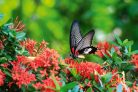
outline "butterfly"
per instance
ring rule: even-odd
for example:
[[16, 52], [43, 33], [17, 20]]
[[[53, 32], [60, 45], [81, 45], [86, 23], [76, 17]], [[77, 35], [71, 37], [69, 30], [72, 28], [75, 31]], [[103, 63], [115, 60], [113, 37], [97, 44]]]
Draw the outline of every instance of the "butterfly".
[[74, 58], [85, 58], [84, 55], [95, 53], [97, 50], [97, 48], [93, 46], [91, 46], [91, 43], [93, 42], [91, 42], [95, 33], [95, 32], [96, 31], [92, 30], [87, 33], [86, 34], [83, 38], [82, 35], [81, 35], [78, 21], [74, 20], [71, 26], [70, 33], [70, 43], [71, 57]]

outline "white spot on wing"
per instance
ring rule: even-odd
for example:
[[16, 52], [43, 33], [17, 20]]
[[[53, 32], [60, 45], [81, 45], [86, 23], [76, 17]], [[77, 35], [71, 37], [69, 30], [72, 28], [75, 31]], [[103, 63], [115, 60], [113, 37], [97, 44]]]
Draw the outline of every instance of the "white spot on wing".
[[92, 49], [93, 48], [87, 48], [84, 50], [84, 54], [88, 54]]

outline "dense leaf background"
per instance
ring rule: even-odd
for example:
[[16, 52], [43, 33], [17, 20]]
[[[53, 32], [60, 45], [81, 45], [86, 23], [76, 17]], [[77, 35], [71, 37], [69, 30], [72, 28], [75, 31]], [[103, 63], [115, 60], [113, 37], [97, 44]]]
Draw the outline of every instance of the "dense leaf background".
[[76, 19], [80, 22], [81, 31], [83, 34], [87, 33], [90, 29], [94, 28], [96, 30], [96, 34], [94, 38], [94, 44], [95, 44], [100, 41], [107, 40], [114, 40], [113, 35], [112, 37], [113, 33], [119, 34], [118, 35], [123, 39], [127, 38], [130, 40], [134, 40], [134, 46], [131, 48], [135, 49], [138, 45], [138, 30], [138, 1], [136, 0], [9, 0], [0, 0], [0, 25], [2, 25], [8, 21], [9, 20], [13, 20], [17, 16], [26, 24], [26, 28], [25, 30], [27, 33], [28, 37], [29, 37], [39, 42], [43, 40], [43, 39], [50, 43], [49, 47], [53, 48], [59, 51], [59, 53], [63, 55], [64, 57], [68, 55], [69, 51], [69, 33], [71, 24], [74, 19]]

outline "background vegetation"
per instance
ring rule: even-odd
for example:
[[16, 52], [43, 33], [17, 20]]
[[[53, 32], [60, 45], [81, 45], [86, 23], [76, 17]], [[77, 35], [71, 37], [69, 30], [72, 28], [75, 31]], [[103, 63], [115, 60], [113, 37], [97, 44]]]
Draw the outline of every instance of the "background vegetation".
[[70, 27], [73, 20], [76, 19], [79, 21], [80, 25], [81, 31], [83, 34], [87, 33], [90, 29], [95, 28], [96, 32], [94, 39], [94, 44], [95, 44], [100, 41], [107, 40], [114, 40], [113, 36], [113, 33], [117, 34], [123, 39], [127, 38], [130, 40], [134, 40], [134, 44], [133, 49], [136, 49], [138, 45], [138, 13], [138, 0], [9, 0], [0, 0], [0, 25], [4, 24], [5, 23], [10, 19], [15, 19], [16, 16], [20, 16], [19, 17], [23, 22], [26, 26], [25, 32], [26, 30], [28, 37], [40, 42], [40, 41], [45, 40], [49, 43], [49, 47], [56, 49], [61, 54], [66, 57], [68, 52], [70, 52], [69, 45], [69, 37]]

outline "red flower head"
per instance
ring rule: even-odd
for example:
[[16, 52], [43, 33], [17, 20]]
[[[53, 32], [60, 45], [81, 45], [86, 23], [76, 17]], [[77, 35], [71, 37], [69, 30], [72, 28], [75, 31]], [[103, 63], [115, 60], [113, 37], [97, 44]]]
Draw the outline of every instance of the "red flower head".
[[16, 81], [16, 85], [17, 84], [19, 88], [23, 85], [27, 85], [31, 83], [31, 82], [36, 80], [35, 77], [35, 75], [31, 73], [32, 72], [25, 70], [28, 69], [24, 67], [21, 60], [24, 60], [24, 57], [17, 57], [17, 61], [14, 61], [11, 63], [13, 67], [12, 70], [12, 72], [11, 72], [13, 80]]
[[[50, 67], [50, 66], [54, 68], [55, 70], [59, 69], [58, 63], [59, 55], [54, 49], [50, 49], [48, 48], [44, 50], [41, 54], [36, 57], [35, 58], [33, 62], [30, 63], [33, 64], [31, 63], [35, 64], [35, 66], [36, 68], [41, 67]], [[33, 66], [32, 67], [33, 69]]]
[[103, 57], [105, 53], [106, 54], [109, 55], [107, 51], [110, 49], [110, 46], [108, 42], [100, 42], [99, 44], [98, 42], [97, 48], [100, 50], [97, 50], [96, 54], [101, 57]]
[[33, 40], [28, 39], [26, 40], [22, 42], [21, 41], [21, 45], [25, 47], [31, 56], [36, 56], [43, 52], [43, 50], [44, 50], [48, 47], [46, 47], [48, 43], [44, 41], [43, 40], [40, 44], [36, 44], [38, 43]]
[[75, 60], [71, 58], [66, 58], [65, 61], [65, 63], [69, 64], [70, 68], [74, 68], [75, 67], [79, 64], [78, 63], [77, 61], [73, 61]]
[[108, 52], [109, 50], [110, 52], [111, 47], [112, 49], [113, 47], [118, 54], [119, 55], [121, 55], [119, 48], [117, 46], [111, 45], [107, 42], [99, 42], [97, 46], [98, 50], [97, 50], [96, 54], [101, 57], [104, 57], [104, 54], [108, 55], [109, 56], [110, 56]]
[[0, 85], [1, 87], [4, 83], [5, 78], [5, 74], [0, 70]]
[[136, 71], [138, 71], [138, 54], [134, 54], [133, 56], [132, 54], [132, 60], [131, 61], [135, 66]]
[[22, 42], [21, 41], [21, 45], [25, 47], [29, 53], [30, 55], [34, 55], [36, 52], [36, 51], [35, 47], [36, 43], [34, 40], [28, 39], [26, 40]]
[[[41, 90], [41, 92], [55, 92], [55, 90], [52, 90], [56, 88], [56, 86], [54, 82], [51, 78], [48, 78], [42, 81], [44, 83], [41, 83], [39, 82], [33, 85], [35, 88]], [[58, 82], [60, 86], [62, 85], [61, 82], [60, 82], [58, 77], [56, 77], [56, 81]]]
[[91, 74], [94, 74], [95, 76], [94, 72], [96, 71], [100, 74], [104, 73], [103, 72], [102, 68], [99, 64], [91, 62], [85, 62], [77, 63], [79, 62], [72, 60], [74, 59], [66, 58], [65, 61], [68, 65], [69, 63], [70, 68], [76, 68], [76, 69], [78, 73], [79, 74], [84, 78], [92, 79], [91, 78]]
[[94, 74], [95, 70], [96, 71], [100, 74], [102, 74], [103, 70], [102, 70], [100, 65], [96, 63], [90, 62], [82, 62], [76, 66], [77, 71], [82, 77], [86, 78], [91, 79], [91, 74]]

